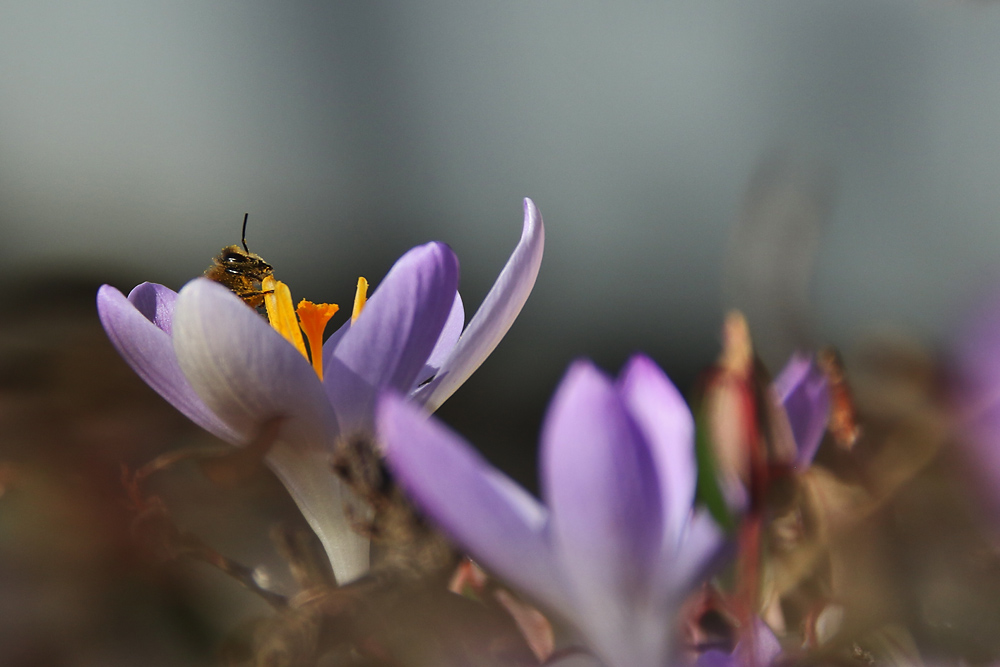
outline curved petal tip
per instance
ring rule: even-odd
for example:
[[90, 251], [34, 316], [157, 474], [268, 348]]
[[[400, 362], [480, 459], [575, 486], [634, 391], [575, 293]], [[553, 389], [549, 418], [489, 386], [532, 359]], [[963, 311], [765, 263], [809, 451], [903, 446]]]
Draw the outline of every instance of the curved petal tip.
[[450, 354], [443, 362], [434, 381], [420, 388], [414, 395], [414, 399], [424, 404], [432, 411], [437, 409], [482, 363], [496, 347], [510, 328], [530, 294], [538, 274], [544, 250], [544, 226], [541, 214], [531, 199], [525, 198], [523, 203], [524, 217], [521, 238], [487, 296]]

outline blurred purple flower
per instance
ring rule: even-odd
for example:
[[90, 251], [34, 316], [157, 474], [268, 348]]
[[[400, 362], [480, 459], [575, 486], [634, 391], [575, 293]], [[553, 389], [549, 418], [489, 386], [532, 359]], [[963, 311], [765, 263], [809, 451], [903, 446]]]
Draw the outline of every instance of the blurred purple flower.
[[573, 623], [591, 649], [610, 667], [658, 667], [670, 663], [676, 614], [684, 596], [697, 583], [721, 543], [720, 531], [706, 514], [693, 512], [696, 471], [692, 415], [678, 392], [654, 362], [643, 356], [634, 356], [616, 382], [584, 360], [571, 365], [550, 406], [541, 436], [540, 469], [544, 505], [486, 462], [458, 436], [397, 395], [386, 391], [377, 410], [378, 432], [392, 470], [419, 508], [484, 566]]
[[958, 394], [956, 403], [959, 408], [960, 425], [963, 431], [962, 446], [971, 463], [969, 467], [993, 513], [1000, 512], [1000, 293], [995, 292], [983, 300], [974, 314], [965, 324], [953, 346], [954, 361], [958, 377]]
[[[706, 391], [705, 400], [716, 478], [725, 504], [732, 515], [741, 515], [752, 509], [749, 489], [756, 486], [751, 481], [754, 468], [752, 461], [759, 426], [756, 403], [761, 387], [754, 376], [752, 358], [747, 346], [745, 358], [737, 363], [720, 361]], [[769, 431], [765, 434], [770, 440], [766, 463], [792, 467], [800, 471], [809, 466], [825, 434], [830, 413], [830, 393], [826, 375], [811, 357], [795, 352], [766, 391]], [[746, 326], [740, 315], [734, 322], [736, 327]], [[749, 332], [743, 330], [742, 335], [748, 340]]]
[[769, 667], [781, 653], [781, 646], [776, 636], [767, 624], [758, 617], [754, 617], [752, 623], [752, 632], [742, 638], [736, 645], [731, 653], [721, 650], [713, 649], [707, 651], [698, 656], [694, 667]]
[[779, 403], [783, 407], [789, 423], [796, 450], [794, 464], [796, 468], [808, 467], [817, 451], [825, 433], [830, 413], [830, 396], [827, 378], [811, 357], [795, 352], [772, 384]]
[[331, 470], [329, 457], [339, 436], [372, 426], [375, 398], [382, 389], [391, 388], [424, 408], [435, 409], [483, 362], [512, 324], [532, 289], [542, 257], [544, 232], [541, 216], [531, 200], [525, 199], [522, 237], [484, 302], [463, 333], [464, 311], [457, 291], [458, 260], [446, 244], [429, 243], [406, 252], [389, 271], [355, 322], [346, 324], [323, 345], [324, 381], [320, 380], [303, 354], [225, 287], [204, 278], [191, 281], [178, 294], [160, 284], [142, 283], [126, 297], [114, 287], [103, 285], [97, 296], [98, 313], [111, 341], [123, 357], [150, 386], [194, 422], [232, 445], [245, 445], [257, 435], [265, 423], [279, 416], [284, 421], [266, 461], [284, 483], [324, 545], [339, 582], [347, 582], [364, 573], [368, 566], [368, 541], [351, 530], [342, 506], [352, 499]]

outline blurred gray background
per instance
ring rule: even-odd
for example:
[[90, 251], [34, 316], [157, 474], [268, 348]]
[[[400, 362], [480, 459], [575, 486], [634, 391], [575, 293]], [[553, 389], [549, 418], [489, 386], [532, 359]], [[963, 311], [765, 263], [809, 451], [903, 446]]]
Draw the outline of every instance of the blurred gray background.
[[801, 341], [847, 343], [872, 322], [892, 321], [930, 342], [941, 338], [977, 283], [993, 266], [1000, 243], [1000, 5], [951, 0], [799, 0], [615, 2], [540, 0], [517, 2], [50, 2], [2, 2], [0, 47], [0, 267], [10, 286], [58, 275], [82, 275], [126, 289], [143, 279], [178, 287], [204, 270], [220, 247], [237, 241], [243, 212], [250, 212], [249, 246], [273, 264], [297, 296], [349, 305], [356, 275], [377, 282], [397, 256], [416, 243], [438, 238], [451, 244], [462, 260], [462, 290], [471, 316], [519, 236], [522, 197], [533, 197], [547, 222], [546, 254], [535, 292], [506, 341], [442, 413], [487, 447], [502, 466], [517, 467], [510, 450], [489, 445], [522, 438], [529, 453], [544, 404], [569, 360], [586, 354], [614, 371], [632, 350], [647, 350], [687, 388], [716, 352], [724, 304], [745, 306], [770, 362]]

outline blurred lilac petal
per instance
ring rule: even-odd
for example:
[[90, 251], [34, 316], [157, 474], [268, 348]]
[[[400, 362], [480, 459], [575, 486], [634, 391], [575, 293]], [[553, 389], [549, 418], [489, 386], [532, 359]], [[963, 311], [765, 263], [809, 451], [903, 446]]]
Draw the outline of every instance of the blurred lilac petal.
[[956, 353], [955, 360], [965, 390], [969, 397], [978, 401], [972, 408], [1000, 402], [1000, 293], [994, 293], [987, 296], [980, 304], [977, 310], [969, 319], [959, 333], [954, 345]]
[[752, 635], [742, 637], [734, 649], [733, 654], [738, 660], [738, 665], [749, 665], [753, 667], [769, 667], [781, 653], [781, 646], [776, 636], [767, 624], [760, 618], [756, 616], [752, 619], [753, 627]]
[[661, 545], [663, 520], [659, 486], [650, 452], [625, 408], [613, 382], [589, 362], [579, 361], [570, 367], [553, 398], [543, 427], [540, 457], [540, 474], [543, 496], [552, 512], [552, 540], [571, 576], [587, 586], [578, 586], [578, 594], [593, 594], [596, 599], [608, 598], [609, 592], [619, 595], [632, 593], [645, 583]]
[[716, 649], [709, 650], [699, 655], [695, 663], [696, 667], [768, 667], [773, 664], [781, 652], [781, 645], [774, 633], [759, 617], [753, 617], [753, 635], [749, 637], [743, 637], [734, 648], [731, 653]]
[[796, 459], [796, 466], [809, 466], [825, 434], [830, 412], [830, 399], [828, 383], [825, 375], [810, 357], [795, 352], [774, 381], [773, 386], [780, 402], [786, 412], [798, 453]]
[[982, 498], [989, 503], [991, 513], [1000, 512], [1000, 294], [995, 291], [981, 301], [976, 312], [967, 321], [954, 342], [954, 360], [959, 382], [958, 404], [962, 406], [961, 427], [965, 435], [960, 442], [970, 463], [969, 468], [976, 478]]
[[178, 363], [169, 333], [173, 301], [176, 297], [167, 288], [149, 283], [143, 283], [134, 289], [127, 300], [118, 290], [108, 285], [103, 286], [98, 290], [97, 304], [100, 320], [112, 343], [126, 361], [147, 384], [184, 415], [209, 432], [231, 443], [240, 442], [236, 432], [221, 420], [209, 409], [187, 381]]
[[545, 535], [549, 513], [537, 501], [507, 477], [492, 467], [458, 436], [436, 421], [429, 420], [425, 412], [397, 395], [386, 392], [379, 402], [377, 418], [380, 441], [384, 443], [387, 460], [401, 485], [424, 512], [433, 517], [442, 530], [479, 559], [487, 567], [524, 590], [529, 590], [548, 604], [559, 604], [563, 600], [556, 572], [553, 568]]
[[635, 355], [629, 361], [622, 373], [620, 382], [621, 392], [630, 412], [649, 443], [660, 480], [665, 527], [664, 537], [676, 540], [689, 520], [693, 509], [695, 492], [696, 466], [694, 451], [689, 445], [694, 439], [694, 419], [681, 395], [660, 368], [645, 355]]
[[783, 368], [773, 380], [772, 385], [780, 402], [784, 403], [788, 397], [809, 374], [813, 359], [796, 351], [790, 357]]
[[[418, 507], [476, 559], [572, 623], [590, 648], [609, 667], [658, 667], [671, 663], [674, 624], [684, 596], [718, 553], [720, 532], [702, 512], [672, 529], [663, 511], [662, 471], [653, 454], [670, 429], [658, 423], [652, 436], [636, 424], [651, 417], [630, 411], [633, 403], [655, 414], [655, 396], [667, 401], [659, 407], [666, 413], [685, 409], [675, 396], [651, 379], [655, 369], [641, 369], [648, 361], [634, 360], [630, 366], [637, 375], [614, 382], [586, 361], [573, 364], [562, 381], [546, 417], [540, 453], [544, 494], [549, 506], [548, 521], [536, 501], [491, 467], [460, 438], [398, 397], [383, 395], [376, 418], [390, 468]], [[674, 431], [687, 442], [671, 444], [666, 451], [693, 452], [693, 435], [682, 427]], [[684, 419], [672, 414], [666, 422], [683, 424]], [[692, 485], [694, 479], [677, 481], [680, 489]], [[647, 386], [653, 398], [637, 395]]]
[[380, 389], [388, 387], [404, 393], [410, 390], [434, 348], [453, 309], [458, 281], [458, 261], [451, 249], [440, 243], [429, 243], [410, 250], [395, 263], [369, 300], [360, 316], [331, 348], [331, 353], [326, 357], [324, 372], [326, 392], [345, 431], [371, 427], [376, 394]]
[[754, 665], [761, 667], [765, 667], [771, 665], [781, 653], [781, 645], [777, 637], [767, 624], [758, 617], [754, 617], [753, 657]]
[[533, 202], [526, 198], [524, 202], [524, 220], [521, 238], [493, 286], [448, 357], [442, 363], [436, 377], [432, 382], [417, 390], [414, 397], [431, 411], [435, 410], [460, 387], [494, 350], [513, 323], [530, 294], [539, 270], [544, 248], [544, 227], [541, 215]]
[[695, 667], [743, 667], [737, 663], [733, 654], [717, 649], [712, 649], [699, 654], [695, 662]]
[[[665, 558], [662, 562], [664, 570], [662, 579], [666, 584], [665, 595], [683, 595], [720, 567], [724, 558], [728, 555], [725, 550], [727, 544], [724, 533], [705, 508], [700, 508], [691, 514], [690, 519], [677, 538], [672, 558]], [[665, 557], [671, 553], [666, 551]]]

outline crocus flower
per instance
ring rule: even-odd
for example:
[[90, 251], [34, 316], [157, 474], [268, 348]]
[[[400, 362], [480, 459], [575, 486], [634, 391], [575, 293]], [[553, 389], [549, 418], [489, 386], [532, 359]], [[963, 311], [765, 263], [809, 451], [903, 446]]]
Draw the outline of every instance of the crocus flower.
[[692, 416], [680, 395], [660, 369], [647, 357], [635, 356], [615, 382], [585, 360], [572, 364], [550, 405], [541, 436], [540, 463], [543, 504], [481, 458], [460, 437], [395, 393], [384, 393], [377, 412], [378, 434], [397, 480], [424, 513], [489, 570], [573, 623], [594, 653], [610, 667], [661, 667], [671, 660], [675, 618], [683, 596], [699, 578], [719, 543], [719, 531], [709, 517], [692, 510], [696, 476]]
[[[435, 409], [478, 367], [507, 331], [529, 295], [539, 268], [544, 242], [542, 219], [533, 203], [525, 199], [522, 238], [478, 311], [463, 332], [464, 312], [457, 290], [458, 260], [447, 245], [433, 242], [410, 250], [396, 262], [367, 303], [312, 356], [323, 361], [314, 371], [300, 339], [298, 348], [248, 306], [223, 286], [203, 278], [190, 281], [178, 294], [161, 285], [142, 283], [126, 297], [109, 285], [102, 286], [97, 297], [100, 318], [114, 346], [146, 382], [192, 421], [231, 444], [244, 446], [278, 418], [280, 427], [266, 460], [290, 492], [324, 546], [339, 582], [348, 582], [367, 571], [369, 540], [353, 532], [342, 508], [352, 499], [331, 470], [330, 455], [338, 437], [371, 427], [375, 398], [386, 387], [401, 393], [423, 408]], [[317, 345], [332, 308], [319, 315], [319, 334], [307, 324], [300, 306], [300, 317], [308, 337]]]

